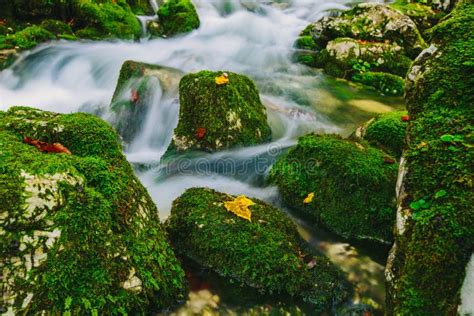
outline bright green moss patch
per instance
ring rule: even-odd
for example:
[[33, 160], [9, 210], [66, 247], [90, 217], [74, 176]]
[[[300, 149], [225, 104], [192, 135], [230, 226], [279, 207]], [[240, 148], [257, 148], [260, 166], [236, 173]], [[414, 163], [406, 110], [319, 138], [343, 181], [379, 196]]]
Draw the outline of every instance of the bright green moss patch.
[[[105, 1], [101, 2], [90, 0], [78, 0], [73, 7], [77, 13], [76, 20], [74, 27], [78, 31], [85, 28], [90, 31], [82, 33], [82, 37], [87, 37], [91, 39], [105, 39], [109, 38], [136, 39], [140, 37], [141, 31], [141, 27], [139, 22], [135, 15], [131, 12], [130, 8], [124, 0], [111, 1]], [[90, 30], [94, 29], [95, 33]]]
[[[332, 135], [318, 135], [310, 134], [299, 139], [297, 145], [277, 161], [270, 172], [270, 181], [278, 186], [280, 194], [287, 205], [315, 222], [322, 224], [336, 233], [346, 238], [363, 239], [385, 242], [392, 240], [392, 226], [394, 221], [395, 205], [395, 185], [397, 174], [397, 164], [392, 160], [388, 163], [384, 152], [370, 146], [364, 142], [354, 142]], [[310, 202], [304, 202], [311, 192], [315, 195]]]
[[[9, 299], [3, 307], [17, 313], [27, 312], [34, 314], [45, 312], [53, 314], [71, 313], [76, 314], [143, 314], [169, 307], [183, 298], [185, 293], [184, 274], [162, 232], [156, 208], [145, 189], [139, 182], [123, 155], [115, 132], [107, 123], [90, 115], [82, 114], [63, 115], [22, 107], [15, 107], [0, 114], [0, 230], [2, 237], [0, 252], [3, 259], [4, 283], [3, 291]], [[71, 151], [72, 155], [61, 153], [45, 153], [23, 142], [24, 136], [50, 143], [59, 142]]]
[[430, 31], [435, 45], [417, 58], [407, 78], [406, 102], [409, 113], [412, 118], [407, 131], [408, 146], [406, 167], [407, 173], [403, 180], [405, 195], [401, 197], [401, 208], [399, 216], [404, 218], [404, 225], [397, 226], [396, 243], [389, 267], [387, 300], [390, 313], [404, 315], [432, 314], [441, 315], [456, 315], [460, 301], [460, 289], [465, 276], [465, 269], [474, 248], [474, 214], [471, 208], [474, 204], [473, 191], [474, 129], [471, 121], [474, 116], [472, 88], [474, 84], [472, 75], [474, 55], [474, 40], [472, 28], [474, 12], [472, 1], [459, 1], [456, 8], [439, 24]]
[[[344, 300], [348, 294], [346, 284], [340, 271], [324, 257], [307, 255], [301, 247], [301, 240], [293, 223], [284, 213], [254, 198], [255, 205], [250, 206], [252, 217], [251, 221], [238, 217], [225, 209], [224, 202], [234, 200], [234, 196], [203, 188], [194, 188], [186, 191], [181, 197], [174, 201], [171, 214], [165, 225], [176, 250], [181, 254], [192, 259], [201, 265], [214, 271], [240, 285], [250, 286], [266, 294], [280, 294], [303, 300], [314, 305], [317, 310], [325, 309]], [[316, 264], [312, 269], [306, 263], [314, 259]]]
[[189, 32], [200, 27], [200, 22], [199, 17], [193, 3], [189, 0], [168, 0], [160, 6], [157, 13], [159, 20], [161, 35], [168, 36], [173, 36], [177, 34]]
[[215, 151], [238, 146], [245, 146], [259, 144], [271, 139], [271, 131], [267, 121], [266, 111], [260, 100], [257, 88], [251, 79], [243, 75], [227, 72], [229, 83], [221, 85], [216, 84], [216, 77], [222, 76], [224, 72], [202, 71], [194, 74], [188, 74], [181, 79], [179, 87], [180, 97], [180, 106], [179, 123], [174, 132], [172, 148], [181, 151], [192, 149], [211, 151]]
[[359, 82], [372, 87], [386, 95], [397, 96], [402, 96], [404, 92], [404, 79], [396, 75], [380, 72], [365, 72], [363, 73], [355, 74], [352, 78], [353, 81]]
[[0, 48], [12, 48], [17, 47], [21, 49], [29, 49], [35, 47], [39, 43], [54, 39], [56, 39], [55, 35], [47, 30], [39, 26], [31, 26], [22, 30], [10, 35], [8, 35], [2, 39], [0, 37]]
[[400, 157], [405, 146], [406, 130], [408, 123], [402, 120], [402, 117], [407, 115], [407, 111], [396, 111], [380, 115], [370, 122], [365, 129], [364, 139], [372, 145], [379, 147], [386, 151], [391, 153], [396, 157]]

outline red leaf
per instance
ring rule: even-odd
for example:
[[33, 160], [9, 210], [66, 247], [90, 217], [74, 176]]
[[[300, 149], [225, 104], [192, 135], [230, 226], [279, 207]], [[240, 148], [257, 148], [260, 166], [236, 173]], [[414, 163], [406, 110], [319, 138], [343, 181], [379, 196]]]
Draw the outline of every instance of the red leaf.
[[195, 137], [199, 140], [203, 138], [204, 138], [204, 137], [206, 133], [206, 129], [202, 127], [201, 127], [196, 130]]
[[140, 99], [138, 92], [135, 90], [131, 90], [131, 96], [130, 100], [134, 103], [136, 104]]
[[384, 163], [389, 164], [394, 164], [395, 162], [395, 160], [390, 157], [385, 156], [384, 159]]
[[410, 117], [407, 115], [403, 115], [401, 118], [401, 119], [403, 122], [407, 122], [410, 121]]
[[30, 145], [34, 146], [38, 149], [43, 152], [54, 153], [64, 153], [70, 155], [71, 155], [71, 153], [66, 147], [59, 143], [55, 143], [51, 144], [43, 141], [37, 140], [35, 140], [29, 137], [24, 137], [24, 142]]

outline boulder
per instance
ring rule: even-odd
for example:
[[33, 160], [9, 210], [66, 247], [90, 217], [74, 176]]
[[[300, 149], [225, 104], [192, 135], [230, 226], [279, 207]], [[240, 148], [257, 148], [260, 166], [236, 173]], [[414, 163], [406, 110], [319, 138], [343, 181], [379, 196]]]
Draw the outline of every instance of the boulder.
[[63, 115], [24, 107], [14, 107], [6, 112], [0, 112], [0, 213], [1, 258], [3, 308], [7, 313], [54, 314], [141, 314], [170, 307], [185, 297], [186, 289], [183, 272], [161, 228], [157, 210], [146, 190], [137, 179], [122, 153], [116, 134], [110, 126], [96, 117], [83, 113]]
[[353, 139], [358, 140], [364, 140], [373, 146], [378, 147], [398, 158], [400, 158], [405, 147], [406, 130], [407, 128], [409, 118], [406, 111], [396, 111], [392, 112], [381, 114], [367, 122], [367, 123], [357, 129], [351, 137]]
[[[414, 63], [407, 77], [405, 102], [411, 119], [407, 131], [407, 151], [401, 165], [399, 178], [397, 220], [395, 228], [395, 243], [391, 251], [386, 268], [387, 290], [387, 313], [397, 315], [455, 315], [460, 313], [461, 291], [466, 272], [474, 248], [473, 173], [474, 150], [472, 150], [474, 130], [472, 120], [474, 116], [473, 99], [474, 38], [473, 29], [474, 4], [470, 1], [460, 0], [450, 15], [431, 30], [432, 46], [420, 54]], [[467, 304], [461, 308], [463, 314], [474, 313], [474, 309], [466, 310], [468, 302], [462, 302]]]
[[300, 138], [297, 145], [286, 154], [277, 160], [270, 172], [269, 181], [277, 186], [285, 204], [316, 224], [321, 224], [330, 230], [346, 238], [387, 243], [392, 240], [392, 227], [394, 222], [395, 204], [395, 185], [398, 166], [395, 160], [382, 151], [373, 147], [363, 141], [357, 142], [346, 140], [334, 135], [320, 135], [310, 134]]
[[160, 6], [157, 13], [159, 22], [158, 34], [152, 33], [152, 35], [167, 36], [165, 37], [173, 36], [178, 34], [191, 32], [193, 30], [199, 28], [200, 24], [199, 17], [193, 3], [189, 0], [168, 0]]
[[337, 16], [325, 17], [310, 25], [301, 32], [295, 43], [295, 60], [312, 67], [322, 68], [330, 75], [356, 81], [372, 87], [384, 94], [399, 96], [403, 94], [403, 80], [411, 64], [412, 60], [426, 45], [414, 22], [408, 17], [387, 5], [370, 3], [363, 3]]
[[152, 105], [152, 98], [160, 88], [165, 98], [167, 96], [172, 97], [177, 94], [179, 82], [183, 74], [180, 70], [161, 66], [131, 61], [125, 61], [121, 68], [119, 78], [111, 102], [112, 117], [109, 119], [125, 142], [131, 142], [140, 130]]
[[[179, 123], [174, 132], [173, 141], [169, 148], [177, 151], [194, 150], [200, 150], [212, 152], [239, 146], [248, 146], [263, 143], [271, 139], [271, 130], [267, 122], [266, 110], [261, 102], [258, 91], [253, 81], [246, 76], [230, 72], [221, 72], [201, 71], [201, 72], [184, 76], [181, 80], [179, 85], [180, 103]], [[218, 84], [219, 80], [225, 80]]]
[[225, 208], [226, 203], [235, 202], [236, 197], [205, 188], [193, 188], [188, 190], [173, 203], [171, 214], [165, 224], [169, 236], [177, 252], [184, 256], [232, 281], [236, 285], [251, 287], [263, 294], [281, 295], [313, 304], [316, 310], [326, 309], [344, 300], [348, 293], [347, 285], [342, 273], [324, 257], [310, 254], [302, 247], [303, 243], [292, 221], [281, 211], [257, 199], [253, 199], [248, 203], [243, 203], [250, 208], [251, 219], [239, 217]]
[[324, 47], [330, 41], [336, 38], [345, 37], [350, 37], [356, 39], [371, 41], [383, 42], [387, 41], [402, 47], [409, 57], [414, 58], [420, 53], [422, 49], [426, 48], [426, 44], [413, 21], [408, 17], [386, 5], [375, 3], [362, 3], [350, 10], [343, 12], [340, 16], [332, 17], [325, 17], [313, 24], [311, 29], [311, 33], [315, 41], [320, 47]]

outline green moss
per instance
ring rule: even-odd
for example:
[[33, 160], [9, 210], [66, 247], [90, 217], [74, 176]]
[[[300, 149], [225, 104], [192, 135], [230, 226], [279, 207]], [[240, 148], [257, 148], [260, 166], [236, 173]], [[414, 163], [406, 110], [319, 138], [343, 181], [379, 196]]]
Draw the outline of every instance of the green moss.
[[73, 30], [72, 32], [71, 26], [59, 20], [48, 19], [41, 22], [40, 26], [46, 30], [58, 36], [61, 35], [73, 35]]
[[[280, 194], [287, 205], [315, 222], [323, 224], [329, 229], [346, 238], [365, 239], [386, 242], [392, 239], [392, 226], [394, 221], [395, 201], [395, 185], [397, 174], [397, 163], [389, 164], [385, 163], [385, 153], [363, 142], [357, 143], [332, 135], [325, 136], [310, 134], [299, 139], [297, 145], [277, 161], [270, 172], [270, 181], [278, 186]], [[305, 205], [304, 200], [310, 193], [314, 193], [314, 199], [309, 203]]]
[[315, 50], [317, 49], [317, 45], [311, 36], [300, 36], [295, 43], [295, 47], [299, 49]]
[[196, 9], [190, 0], [168, 0], [159, 7], [157, 14], [159, 19], [161, 35], [168, 36], [173, 36], [177, 34], [189, 32], [200, 27], [200, 21]]
[[[116, 314], [120, 313], [143, 314], [153, 309], [167, 308], [185, 296], [184, 274], [178, 263], [161, 230], [156, 208], [145, 189], [139, 182], [123, 155], [115, 133], [111, 127], [99, 119], [87, 114], [62, 115], [23, 107], [15, 107], [0, 114], [0, 204], [2, 241], [0, 249], [4, 265], [10, 272], [4, 276], [7, 286], [3, 290], [14, 298], [11, 307], [17, 312], [62, 314], [69, 312], [73, 314]], [[36, 148], [23, 142], [23, 136], [52, 143], [59, 142], [71, 151], [72, 155], [48, 153], [42, 153]], [[130, 288], [124, 284], [134, 275], [141, 281], [140, 287]], [[34, 258], [34, 265], [28, 265], [28, 258]], [[25, 300], [29, 293], [33, 295], [30, 301]], [[26, 258], [19, 261], [15, 258]]]
[[232, 200], [234, 196], [203, 188], [194, 188], [186, 191], [181, 197], [174, 201], [171, 214], [165, 225], [176, 250], [205, 267], [209, 268], [239, 285], [245, 285], [258, 289], [261, 293], [272, 294], [280, 294], [304, 300], [315, 305], [317, 310], [325, 309], [344, 300], [347, 294], [347, 289], [341, 273], [326, 258], [319, 256], [310, 256], [309, 260], [316, 259], [316, 267], [309, 269], [303, 258], [307, 255], [301, 247], [301, 241], [295, 226], [284, 213], [254, 198], [255, 205], [251, 206], [252, 218], [251, 222], [236, 216], [225, 209], [224, 202]]
[[367, 141], [372, 145], [379, 147], [397, 157], [400, 157], [405, 146], [406, 130], [408, 123], [401, 120], [402, 116], [407, 115], [407, 111], [395, 111], [385, 114], [381, 114], [369, 123], [366, 128], [364, 138]]
[[5, 36], [2, 41], [0, 38], [0, 49], [17, 47], [21, 49], [29, 49], [34, 47], [39, 43], [54, 39], [57, 37], [54, 34], [41, 27], [37, 26], [31, 26], [24, 29], [13, 34]]
[[[229, 84], [217, 85], [215, 81], [216, 77], [221, 76], [223, 72], [202, 71], [195, 74], [188, 74], [181, 79], [179, 87], [180, 97], [180, 107], [179, 122], [174, 134], [172, 147], [180, 151], [190, 149], [213, 151], [239, 146], [246, 146], [262, 143], [271, 139], [271, 130], [267, 122], [266, 110], [262, 104], [256, 87], [252, 80], [243, 75], [227, 72]], [[204, 129], [205, 133], [200, 137], [195, 136], [200, 129]]]
[[127, 2], [131, 8], [135, 15], [148, 15], [152, 16], [157, 12], [153, 12], [153, 8], [151, 7], [150, 2], [149, 0], [127, 0]]
[[375, 88], [376, 89], [386, 95], [398, 96], [402, 96], [404, 92], [404, 79], [398, 76], [387, 73], [379, 72], [366, 72], [364, 73], [357, 74], [352, 77], [352, 80], [356, 81]]
[[392, 276], [388, 283], [388, 301], [389, 311], [394, 314], [407, 315], [427, 314], [446, 315], [456, 314], [460, 299], [460, 290], [465, 274], [465, 269], [474, 248], [474, 214], [471, 209], [474, 202], [473, 194], [472, 163], [474, 156], [472, 148], [474, 131], [472, 120], [474, 116], [472, 88], [473, 84], [472, 72], [474, 55], [472, 29], [474, 6], [471, 1], [459, 1], [456, 8], [439, 24], [432, 31], [433, 39], [438, 49], [422, 55], [415, 61], [412, 73], [408, 75], [406, 96], [407, 108], [412, 119], [408, 128], [407, 174], [403, 180], [406, 196], [400, 201], [407, 218], [403, 234], [399, 233], [396, 237], [397, 246], [394, 253]]
[[435, 11], [428, 3], [424, 3], [420, 1], [419, 3], [405, 0], [396, 0], [395, 2], [390, 4], [391, 7], [399, 11], [412, 19], [416, 24], [421, 33], [428, 29], [432, 27], [438, 23], [440, 19], [444, 17], [446, 13], [437, 10]]
[[87, 30], [77, 34], [92, 39], [116, 38], [127, 39], [136, 39], [140, 37], [141, 31], [141, 26], [136, 16], [132, 13], [130, 8], [124, 0], [108, 1], [79, 0], [74, 4], [74, 8], [77, 20], [73, 27], [78, 30], [84, 29]]

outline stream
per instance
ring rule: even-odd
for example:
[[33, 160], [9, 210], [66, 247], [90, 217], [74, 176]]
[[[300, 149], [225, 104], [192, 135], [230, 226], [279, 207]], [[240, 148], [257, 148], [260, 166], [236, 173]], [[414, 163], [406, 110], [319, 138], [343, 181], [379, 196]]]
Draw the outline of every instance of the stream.
[[[138, 42], [125, 41], [105, 42], [81, 41], [77, 42], [57, 41], [41, 45], [31, 51], [24, 52], [10, 68], [0, 72], [0, 110], [5, 110], [14, 105], [24, 105], [62, 113], [81, 112], [95, 113], [110, 121], [112, 115], [109, 107], [122, 63], [127, 60], [132, 60], [176, 68], [186, 73], [202, 70], [227, 70], [247, 75], [255, 81], [268, 112], [268, 118], [273, 134], [272, 143], [210, 154], [198, 153], [167, 157], [166, 161], [159, 161], [170, 142], [178, 117], [177, 94], [169, 96], [156, 82], [156, 93], [149, 98], [149, 111], [139, 133], [125, 149], [125, 154], [158, 206], [162, 221], [169, 215], [172, 201], [190, 187], [204, 186], [232, 194], [242, 194], [264, 200], [283, 209], [276, 188], [265, 185], [265, 176], [273, 163], [285, 150], [296, 143], [298, 137], [310, 132], [335, 133], [347, 136], [358, 126], [376, 114], [403, 107], [402, 98], [390, 98], [341, 80], [327, 77], [319, 71], [294, 63], [292, 59], [293, 43], [299, 32], [309, 24], [334, 9], [345, 9], [354, 2], [349, 0], [225, 1], [193, 0], [201, 20], [201, 27], [192, 33], [168, 39], [148, 39], [144, 27], [144, 38]], [[381, 312], [384, 308], [384, 263], [385, 249], [364, 249], [313, 227], [294, 217], [302, 237], [346, 271], [355, 288], [352, 304], [369, 304]], [[180, 315], [199, 314], [210, 311], [232, 314], [234, 309], [211, 287], [191, 292], [188, 302], [174, 313]], [[142, 22], [154, 17], [139, 17]]]

